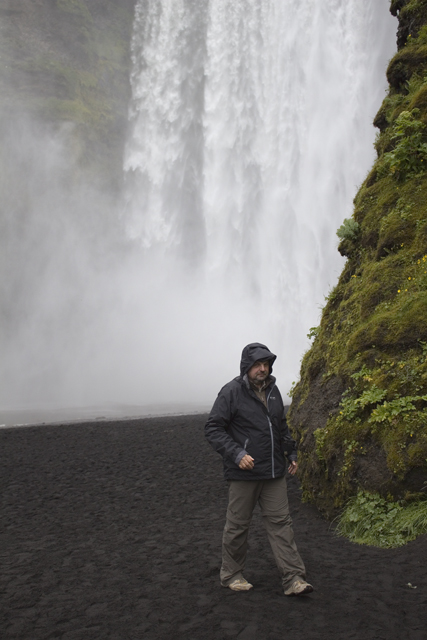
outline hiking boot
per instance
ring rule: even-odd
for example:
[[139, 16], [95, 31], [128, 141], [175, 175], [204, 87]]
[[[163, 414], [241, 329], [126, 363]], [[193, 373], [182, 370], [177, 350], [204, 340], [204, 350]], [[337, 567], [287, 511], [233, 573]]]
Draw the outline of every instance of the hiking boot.
[[287, 596], [299, 596], [307, 594], [313, 592], [313, 586], [308, 583], [302, 579], [298, 578], [292, 584], [288, 589], [283, 592]]
[[228, 586], [227, 584], [228, 588], [234, 591], [247, 591], [253, 588], [253, 585], [248, 582], [243, 578], [239, 578], [231, 582]]

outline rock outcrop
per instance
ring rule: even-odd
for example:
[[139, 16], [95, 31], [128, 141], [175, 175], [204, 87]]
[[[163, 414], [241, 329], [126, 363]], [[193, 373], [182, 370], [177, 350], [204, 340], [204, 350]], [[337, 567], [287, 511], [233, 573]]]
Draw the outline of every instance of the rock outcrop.
[[305, 498], [314, 502], [327, 516], [332, 516], [358, 488], [381, 493], [385, 497], [410, 500], [426, 488], [427, 472], [427, 109], [427, 0], [393, 0], [390, 11], [399, 17], [398, 51], [386, 70], [390, 89], [374, 121], [380, 131], [376, 139], [377, 160], [355, 198], [353, 218], [345, 221], [338, 231], [340, 253], [348, 258], [338, 283], [328, 296], [319, 327], [312, 331], [314, 342], [302, 361], [301, 378], [294, 390], [289, 420], [299, 443], [301, 476]]

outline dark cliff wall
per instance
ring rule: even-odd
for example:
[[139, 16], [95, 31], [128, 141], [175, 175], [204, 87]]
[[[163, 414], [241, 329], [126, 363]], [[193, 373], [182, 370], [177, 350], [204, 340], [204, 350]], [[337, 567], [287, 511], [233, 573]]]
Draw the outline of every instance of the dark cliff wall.
[[314, 501], [329, 517], [359, 488], [402, 499], [410, 499], [421, 492], [427, 479], [427, 126], [427, 0], [393, 0], [390, 11], [399, 18], [398, 51], [386, 70], [390, 89], [375, 119], [379, 132], [376, 142], [378, 158], [355, 198], [353, 218], [344, 222], [338, 233], [340, 240], [339, 251], [348, 258], [338, 283], [329, 295], [312, 347], [303, 358], [300, 381], [295, 388], [289, 418], [300, 447], [300, 467], [305, 498]]
[[2, 129], [7, 130], [19, 115], [25, 114], [41, 124], [57, 127], [66, 124], [69, 132], [69, 151], [79, 168], [96, 181], [111, 188], [117, 187], [121, 179], [123, 147], [127, 124], [127, 112], [130, 93], [129, 77], [130, 61], [130, 44], [135, 0], [0, 0], [0, 112]]

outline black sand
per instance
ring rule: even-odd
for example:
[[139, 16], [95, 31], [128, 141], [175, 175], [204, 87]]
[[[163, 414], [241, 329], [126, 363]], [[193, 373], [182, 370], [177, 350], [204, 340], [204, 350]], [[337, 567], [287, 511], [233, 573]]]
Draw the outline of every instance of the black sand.
[[202, 434], [205, 417], [195, 415], [114, 422], [8, 429], [0, 430], [2, 481], [1, 577], [2, 603], [0, 638], [29, 640], [56, 638], [67, 640], [144, 640], [173, 638], [209, 640], [231, 638], [242, 640], [341, 640], [346, 639], [427, 640], [427, 535], [398, 550], [384, 550], [356, 546], [336, 536], [312, 506], [301, 504], [297, 482], [289, 481], [289, 493], [296, 540], [316, 592], [303, 598], [284, 598], [259, 513], [252, 524], [246, 578], [255, 584], [253, 592], [235, 593], [220, 587], [218, 577], [226, 500], [221, 461], [205, 442]]

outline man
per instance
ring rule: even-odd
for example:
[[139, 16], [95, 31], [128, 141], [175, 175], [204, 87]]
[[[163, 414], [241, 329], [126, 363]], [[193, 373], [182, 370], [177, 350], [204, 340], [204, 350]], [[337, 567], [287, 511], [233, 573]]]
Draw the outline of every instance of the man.
[[247, 591], [253, 586], [242, 577], [246, 559], [248, 530], [255, 505], [259, 503], [270, 544], [281, 576], [285, 595], [290, 596], [307, 594], [313, 591], [313, 587], [305, 581], [305, 568], [295, 544], [287, 497], [285, 454], [289, 460], [288, 472], [293, 476], [297, 470], [296, 445], [287, 427], [282, 398], [271, 373], [276, 356], [263, 344], [253, 342], [243, 349], [240, 368], [240, 375], [224, 386], [218, 394], [205, 427], [205, 435], [212, 447], [223, 456], [224, 474], [229, 486], [229, 500], [224, 531], [222, 548], [221, 585], [236, 591]]

